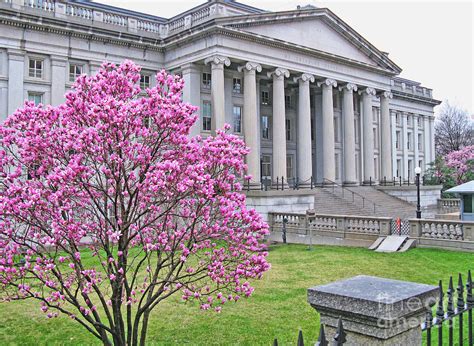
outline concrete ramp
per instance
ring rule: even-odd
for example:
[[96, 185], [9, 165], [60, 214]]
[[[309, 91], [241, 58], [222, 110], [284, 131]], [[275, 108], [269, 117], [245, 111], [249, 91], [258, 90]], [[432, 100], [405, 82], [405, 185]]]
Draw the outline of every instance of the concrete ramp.
[[375, 251], [378, 252], [394, 252], [398, 251], [403, 244], [408, 238], [408, 236], [402, 236], [390, 235], [385, 238], [378, 247]]
[[378, 238], [377, 238], [375, 242], [369, 247], [369, 250], [375, 250], [382, 242], [385, 238], [386, 237], [380, 237]]
[[411, 248], [414, 248], [416, 245], [416, 239], [408, 239], [402, 246], [399, 250], [398, 252], [405, 252]]

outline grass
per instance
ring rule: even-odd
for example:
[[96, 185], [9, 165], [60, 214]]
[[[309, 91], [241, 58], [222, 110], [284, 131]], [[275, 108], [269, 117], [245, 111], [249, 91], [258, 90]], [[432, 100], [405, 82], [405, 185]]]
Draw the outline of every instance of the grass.
[[[280, 245], [271, 247], [269, 257], [272, 267], [262, 280], [255, 282], [256, 290], [252, 298], [224, 306], [221, 314], [201, 311], [194, 305], [181, 303], [179, 295], [167, 300], [153, 312], [148, 335], [148, 344], [153, 345], [192, 344], [209, 345], [270, 345], [276, 336], [281, 345], [296, 344], [298, 330], [303, 329], [306, 344], [314, 344], [317, 338], [319, 323], [319, 316], [306, 301], [306, 290], [310, 287], [361, 274], [377, 276], [436, 285], [441, 278], [446, 284], [450, 275], [457, 275], [458, 272], [467, 273], [468, 269], [474, 269], [474, 254], [431, 249], [415, 249], [405, 253], [386, 254], [373, 252], [366, 249], [329, 246], [318, 246], [309, 251], [305, 245]], [[40, 310], [38, 303], [30, 301], [22, 301], [0, 304], [0, 345], [85, 345], [98, 344], [96, 340], [86, 332], [76, 323], [65, 317], [48, 320]]]

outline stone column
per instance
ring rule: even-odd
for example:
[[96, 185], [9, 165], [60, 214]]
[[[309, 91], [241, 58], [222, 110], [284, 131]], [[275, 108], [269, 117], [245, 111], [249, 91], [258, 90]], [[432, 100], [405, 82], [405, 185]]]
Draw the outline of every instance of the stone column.
[[[419, 130], [418, 123], [419, 115], [415, 114], [413, 116], [413, 135], [414, 155], [414, 162], [413, 171], [417, 166], [418, 168], [420, 158], [418, 146], [419, 146], [418, 138]], [[420, 167], [423, 171], [424, 171], [424, 167]]]
[[19, 50], [8, 50], [8, 116], [15, 112], [18, 108], [22, 106], [24, 101], [24, 89], [23, 85], [24, 79], [24, 75], [25, 53]]
[[359, 92], [362, 96], [363, 109], [362, 110], [362, 117], [364, 138], [363, 143], [363, 167], [364, 175], [363, 184], [367, 186], [371, 180], [374, 184], [375, 171], [374, 170], [374, 150], [373, 127], [373, 121], [372, 98], [375, 94], [375, 90], [372, 88], [367, 88]]
[[423, 128], [424, 146], [425, 169], [429, 168], [429, 164], [431, 161], [431, 141], [429, 125], [429, 117], [425, 115], [422, 120], [423, 120], [424, 124]]
[[51, 72], [51, 79], [52, 83], [51, 92], [51, 105], [56, 106], [64, 102], [65, 100], [64, 96], [66, 91], [65, 83], [66, 85], [67, 65], [67, 57], [51, 56], [51, 63], [52, 67]]
[[216, 55], [206, 59], [205, 64], [211, 63], [211, 94], [212, 113], [212, 118], [211, 127], [214, 134], [217, 129], [223, 129], [225, 122], [225, 109], [224, 66], [230, 66], [230, 60], [226, 57]]
[[320, 313], [320, 323], [324, 325], [327, 340], [333, 340], [340, 321], [346, 334], [344, 345], [375, 345], [379, 346], [400, 345], [422, 345], [422, 330], [420, 326], [426, 319], [426, 314], [436, 302], [439, 294], [439, 288], [435, 286], [361, 275], [351, 278], [308, 289], [308, 303]]
[[408, 137], [408, 125], [407, 127], [408, 119], [408, 114], [403, 112], [401, 113], [402, 121], [402, 134], [401, 138], [402, 142], [403, 164], [402, 170], [403, 172], [402, 176], [404, 180], [408, 180], [408, 143], [407, 141]]
[[310, 82], [316, 81], [313, 75], [304, 73], [300, 76], [295, 78], [294, 81], [299, 83], [299, 88], [298, 110], [297, 129], [297, 176], [300, 183], [305, 184], [311, 184], [310, 180], [313, 175], [312, 172], [312, 153], [311, 130], [311, 116], [310, 93]]
[[334, 117], [333, 94], [333, 87], [337, 87], [337, 82], [332, 79], [327, 79], [324, 81], [318, 83], [318, 86], [322, 87], [322, 120], [323, 154], [323, 184], [325, 179], [334, 182], [335, 180], [335, 149], [334, 126]]
[[389, 106], [389, 101], [393, 96], [391, 92], [385, 90], [380, 96], [380, 107], [381, 117], [380, 121], [381, 139], [381, 153], [380, 157], [381, 163], [381, 179], [382, 181], [385, 177], [388, 181], [392, 179], [392, 153], [391, 122]]
[[250, 152], [246, 157], [248, 169], [247, 174], [252, 176], [251, 182], [256, 183], [260, 183], [261, 174], [260, 169], [260, 149], [259, 151], [260, 140], [259, 123], [257, 101], [257, 88], [256, 73], [262, 71], [262, 67], [258, 63], [248, 62], [243, 66], [238, 67], [238, 72], [244, 71], [244, 79], [243, 83], [244, 89], [243, 127], [243, 129], [246, 145], [250, 148]]
[[195, 113], [198, 117], [196, 121], [192, 127], [189, 135], [193, 137], [200, 134], [201, 125], [201, 121], [199, 110], [201, 106], [200, 95], [201, 86], [200, 75], [200, 70], [194, 63], [189, 63], [181, 67], [182, 76], [184, 81], [183, 97], [183, 101], [184, 101], [193, 105], [199, 107], [198, 111]]
[[397, 161], [398, 154], [398, 150], [396, 147], [396, 131], [397, 127], [396, 120], [396, 113], [392, 111], [391, 118], [391, 126], [392, 124], [391, 133], [392, 137], [391, 141], [392, 165], [392, 174], [390, 178], [396, 177]]
[[435, 137], [434, 120], [434, 116], [430, 116], [432, 117], [429, 117], [430, 129], [430, 154], [431, 152], [430, 158], [430, 162], [434, 162], [436, 157], [435, 146]]
[[354, 113], [353, 92], [357, 90], [357, 85], [349, 83], [339, 89], [343, 91], [343, 97], [342, 114], [344, 126], [344, 141], [343, 145], [344, 153], [344, 177], [343, 181], [344, 185], [357, 185], [356, 172], [355, 147]]
[[285, 182], [287, 181], [286, 170], [286, 139], [285, 108], [284, 77], [288, 78], [290, 74], [288, 70], [282, 68], [278, 68], [273, 72], [269, 72], [268, 76], [273, 78], [273, 129], [272, 133], [273, 165], [273, 178], [275, 182], [277, 178], [281, 181], [282, 176]]

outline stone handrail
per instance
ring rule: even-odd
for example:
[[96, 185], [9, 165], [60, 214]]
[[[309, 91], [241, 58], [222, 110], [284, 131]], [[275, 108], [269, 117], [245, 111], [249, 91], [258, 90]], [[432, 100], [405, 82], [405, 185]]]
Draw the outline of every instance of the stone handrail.
[[318, 214], [308, 210], [308, 214], [288, 213], [269, 213], [269, 221], [271, 227], [282, 227], [284, 218], [286, 221], [286, 228], [290, 231], [293, 229], [308, 231], [324, 231], [356, 233], [360, 233], [378, 235], [384, 235], [389, 234], [391, 218], [343, 215]]
[[461, 203], [460, 199], [454, 198], [442, 198], [437, 200], [437, 205], [438, 209], [443, 211], [444, 212], [459, 212]]
[[445, 240], [470, 241], [474, 241], [474, 222], [462, 221], [434, 220], [430, 219], [413, 219], [409, 220], [411, 229], [410, 234], [411, 237]]
[[158, 20], [148, 19], [139, 15], [135, 15], [128, 16], [117, 12], [104, 10], [85, 4], [70, 3], [66, 1], [44, 0], [0, 0], [0, 2], [8, 4], [14, 8], [25, 8], [45, 12], [49, 12], [56, 17], [73, 17], [76, 19], [85, 20], [123, 28], [131, 32], [136, 32], [138, 31], [156, 34], [161, 37], [165, 37], [170, 34], [174, 34], [182, 30], [187, 29], [193, 25], [198, 24], [213, 16], [220, 14], [221, 9], [215, 5], [209, 5], [198, 9], [194, 12], [190, 12], [169, 20]]

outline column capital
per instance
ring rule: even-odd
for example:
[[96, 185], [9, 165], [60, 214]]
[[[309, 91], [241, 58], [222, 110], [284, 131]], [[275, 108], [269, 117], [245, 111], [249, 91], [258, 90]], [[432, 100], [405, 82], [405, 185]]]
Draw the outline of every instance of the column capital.
[[337, 83], [336, 80], [328, 78], [322, 81], [317, 82], [317, 85], [320, 87], [324, 85], [328, 86], [337, 87]]
[[302, 73], [301, 75], [293, 78], [294, 82], [298, 82], [300, 79], [303, 82], [309, 82], [313, 83], [315, 82], [315, 78], [314, 75], [306, 73]]
[[230, 66], [230, 59], [227, 57], [226, 57], [219, 55], [215, 55], [205, 59], [205, 61], [204, 61], [206, 65], [210, 63], [213, 65], [221, 65]]
[[277, 68], [272, 72], [268, 72], [267, 75], [269, 78], [274, 76], [278, 78], [276, 79], [282, 79], [287, 78], [290, 76], [290, 72], [286, 69], [282, 68]]
[[384, 98], [391, 99], [393, 98], [393, 95], [391, 91], [383, 91], [378, 94], [378, 95], [380, 98]]
[[237, 72], [248, 71], [253, 71], [260, 72], [262, 71], [262, 67], [260, 64], [253, 62], [247, 62], [246, 64], [242, 66], [238, 66], [237, 70], [239, 71]]
[[342, 91], [356, 92], [358, 89], [357, 85], [353, 83], [348, 83], [339, 87], [339, 90]]
[[368, 87], [366, 88], [365, 88], [359, 91], [359, 94], [362, 95], [365, 93], [368, 95], [375, 96], [376, 94], [376, 93], [375, 89]]

